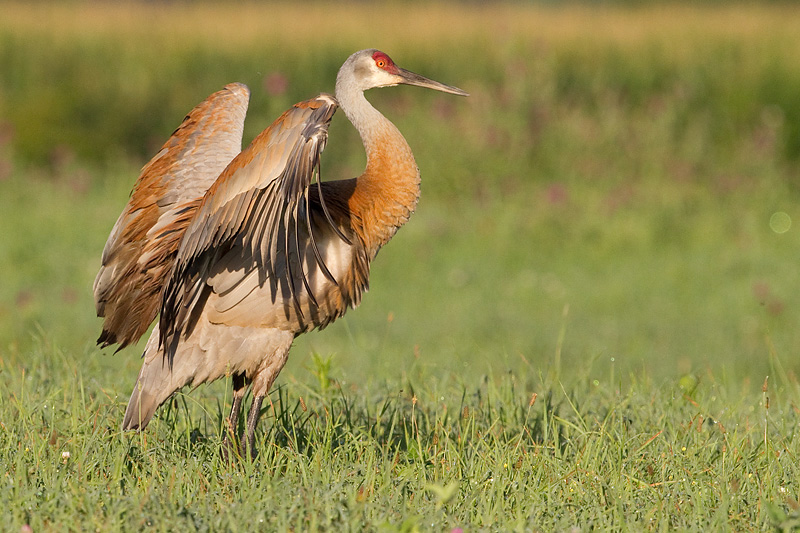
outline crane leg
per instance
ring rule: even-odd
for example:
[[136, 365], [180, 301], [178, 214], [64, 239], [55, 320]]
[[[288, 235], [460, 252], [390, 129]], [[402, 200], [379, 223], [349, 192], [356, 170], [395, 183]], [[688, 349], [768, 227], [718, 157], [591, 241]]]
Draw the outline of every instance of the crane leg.
[[241, 454], [243, 458], [249, 456], [251, 459], [255, 457], [255, 431], [260, 415], [261, 406], [265, 396], [254, 396], [252, 404], [247, 419], [247, 426], [245, 430], [245, 434], [241, 444]]
[[235, 374], [232, 376], [233, 392], [233, 398], [231, 410], [225, 429], [222, 452], [225, 457], [229, 457], [236, 448], [238, 422], [239, 414], [242, 402], [246, 393], [249, 383], [244, 374]]
[[291, 331], [281, 331], [271, 330], [269, 334], [274, 347], [273, 351], [265, 356], [258, 367], [252, 374], [253, 401], [247, 417], [247, 422], [244, 436], [242, 440], [240, 449], [242, 457], [255, 458], [255, 432], [261, 413], [261, 407], [264, 399], [267, 395], [276, 377], [286, 363], [294, 335]]

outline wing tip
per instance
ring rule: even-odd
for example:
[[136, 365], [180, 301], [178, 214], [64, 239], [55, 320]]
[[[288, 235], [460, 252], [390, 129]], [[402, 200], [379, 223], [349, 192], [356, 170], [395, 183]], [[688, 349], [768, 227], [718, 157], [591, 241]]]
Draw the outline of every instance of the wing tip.
[[224, 86], [224, 89], [234, 94], [239, 96], [243, 96], [249, 99], [251, 92], [249, 88], [246, 84], [239, 82], [232, 82]]
[[116, 334], [104, 328], [101, 333], [96, 342], [96, 344], [102, 348], [105, 348], [113, 344], [117, 344]]

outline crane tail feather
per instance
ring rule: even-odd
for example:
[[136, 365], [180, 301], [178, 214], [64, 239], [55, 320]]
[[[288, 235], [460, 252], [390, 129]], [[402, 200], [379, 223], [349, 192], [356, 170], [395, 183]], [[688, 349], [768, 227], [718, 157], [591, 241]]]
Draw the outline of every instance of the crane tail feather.
[[170, 398], [174, 392], [191, 382], [198, 369], [202, 367], [203, 359], [201, 358], [204, 352], [191, 346], [184, 346], [178, 364], [174, 365], [168, 360], [168, 356], [159, 345], [159, 324], [153, 330], [145, 348], [142, 366], [137, 378], [127, 406], [122, 426], [122, 430], [143, 430], [148, 424], [158, 408]]
[[126, 410], [122, 426], [122, 430], [143, 430], [151, 420], [157, 408], [167, 400], [177, 388], [170, 386], [170, 379], [171, 371], [163, 367], [163, 359], [159, 357], [150, 357], [148, 351], [157, 348], [157, 343], [152, 343], [152, 336], [143, 357], [144, 361], [130, 397]]
[[155, 396], [139, 388], [139, 381], [134, 389], [128, 404], [126, 410], [122, 426], [122, 430], [143, 430], [148, 424], [154, 414], [156, 409], [161, 403], [156, 400]]

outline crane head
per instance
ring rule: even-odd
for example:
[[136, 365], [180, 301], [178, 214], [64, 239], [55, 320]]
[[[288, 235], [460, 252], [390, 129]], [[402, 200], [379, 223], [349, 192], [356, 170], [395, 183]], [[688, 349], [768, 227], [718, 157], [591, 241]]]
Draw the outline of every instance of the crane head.
[[443, 84], [397, 66], [391, 58], [383, 52], [373, 49], [367, 49], [355, 53], [349, 57], [342, 67], [337, 78], [337, 87], [340, 82], [355, 84], [357, 88], [363, 91], [373, 88], [393, 86], [400, 84], [412, 85], [436, 90], [461, 96], [469, 96], [466, 92], [456, 87]]

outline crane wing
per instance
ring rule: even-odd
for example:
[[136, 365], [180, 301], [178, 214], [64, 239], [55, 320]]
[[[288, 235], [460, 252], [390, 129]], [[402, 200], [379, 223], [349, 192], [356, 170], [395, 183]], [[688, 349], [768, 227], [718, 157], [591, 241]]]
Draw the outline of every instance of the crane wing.
[[161, 302], [161, 293], [168, 276], [184, 230], [198, 204], [195, 200], [202, 197], [224, 169], [241, 150], [243, 127], [250, 94], [246, 85], [234, 83], [213, 94], [191, 111], [153, 159], [144, 166], [126, 206], [114, 226], [103, 251], [102, 265], [93, 285], [97, 315], [104, 318], [103, 329], [98, 341], [103, 347], [117, 343], [120, 349], [137, 341], [155, 319]]
[[[191, 330], [193, 317], [197, 318], [210, 289], [207, 278], [225, 255], [228, 262], [232, 253], [241, 258], [235, 270], [227, 271], [229, 287], [246, 280], [250, 286], [257, 275], [257, 285], [262, 285], [269, 279], [271, 283], [287, 283], [296, 311], [302, 315], [296, 295], [302, 287], [295, 286], [295, 279], [302, 279], [307, 296], [314, 297], [304, 274], [298, 239], [299, 232], [308, 233], [314, 248], [315, 268], [335, 283], [313, 242], [309, 201], [309, 189], [327, 139], [328, 127], [338, 104], [333, 96], [322, 94], [317, 97], [294, 105], [258, 136], [225, 170], [203, 198], [184, 234], [163, 298], [160, 320], [161, 342], [170, 358], [180, 334]], [[349, 242], [325, 211], [332, 229], [344, 242]], [[288, 257], [292, 250], [297, 254], [296, 258]]]

